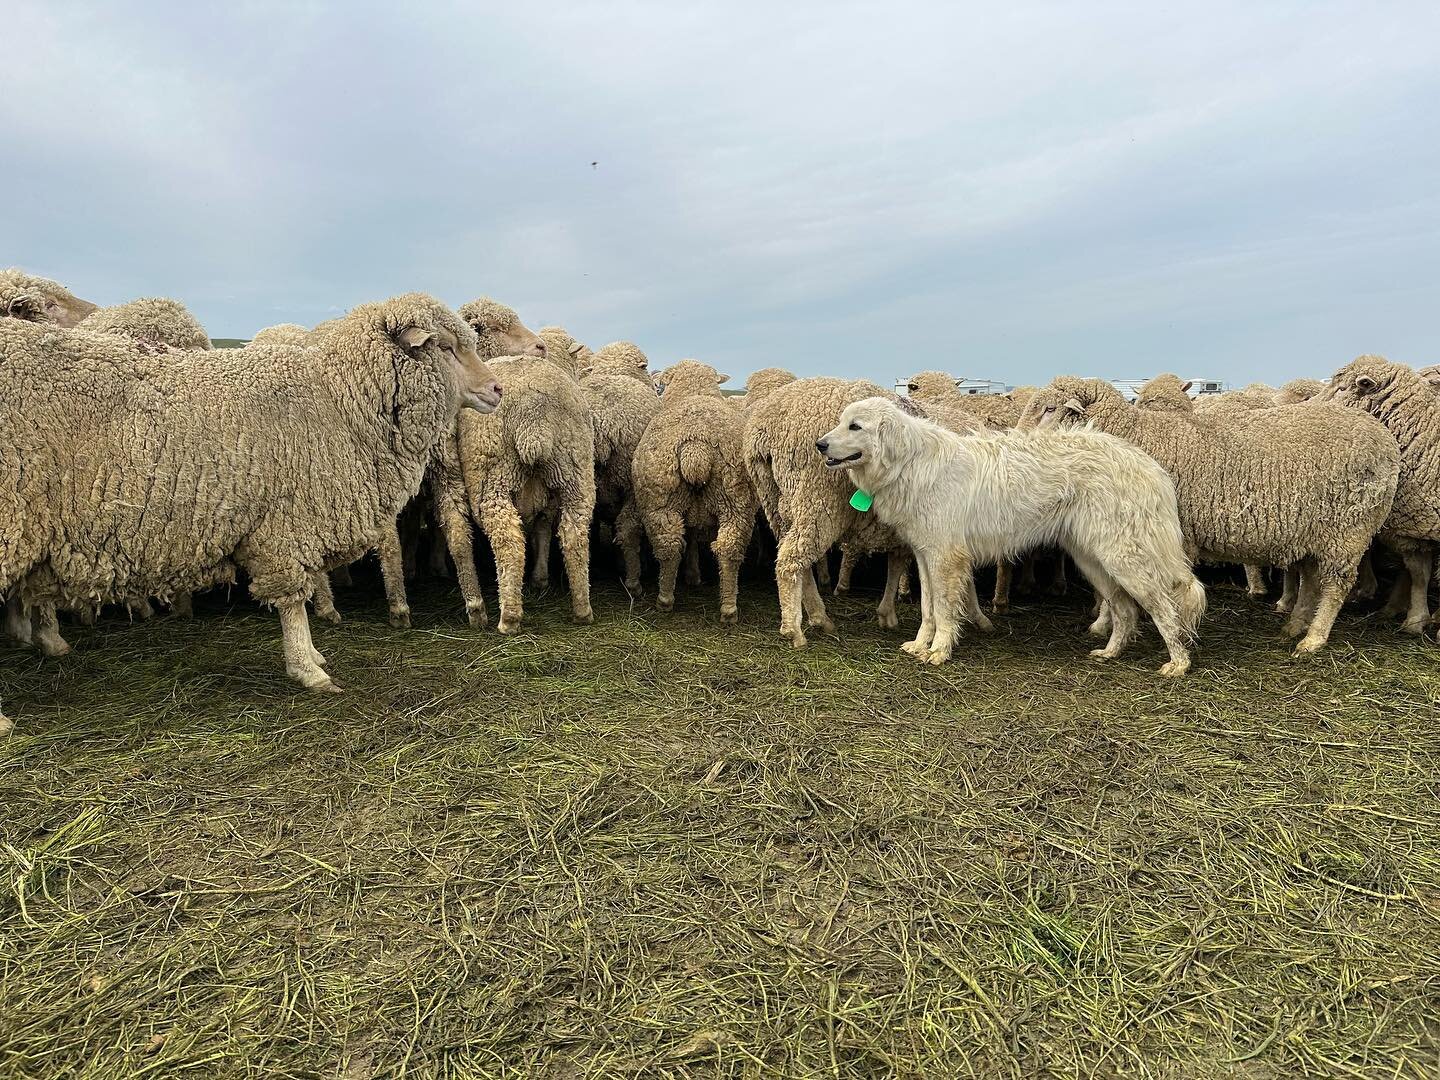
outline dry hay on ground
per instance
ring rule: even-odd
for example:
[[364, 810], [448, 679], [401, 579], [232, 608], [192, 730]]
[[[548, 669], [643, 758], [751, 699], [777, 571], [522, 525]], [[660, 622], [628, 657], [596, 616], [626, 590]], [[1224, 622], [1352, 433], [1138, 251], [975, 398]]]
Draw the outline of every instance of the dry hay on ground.
[[195, 621], [71, 630], [77, 652], [59, 662], [0, 652], [5, 702], [19, 728], [0, 748], [5, 815], [0, 825], [0, 1071], [9, 1076], [627, 1076], [1435, 1076], [1440, 1059], [1440, 836], [1436, 648], [1346, 613], [1321, 657], [1292, 662], [1273, 615], [1236, 593], [1214, 589], [1194, 674], [1180, 683], [1158, 682], [1153, 630], [1122, 660], [1101, 668], [1085, 659], [1082, 600], [1015, 611], [994, 638], [967, 637], [947, 668], [922, 669], [870, 620], [871, 597], [836, 602], [844, 636], [796, 654], [776, 637], [773, 589], [754, 581], [742, 592], [742, 628], [721, 630], [710, 591], [683, 593], [671, 618], [598, 589], [594, 628], [571, 627], [561, 591], [527, 607], [527, 633], [511, 640], [462, 628], [449, 589], [417, 590], [415, 631], [391, 631], [378, 596], [341, 592], [346, 624], [314, 631], [346, 695], [297, 694], [280, 671], [273, 614], [213, 605]]

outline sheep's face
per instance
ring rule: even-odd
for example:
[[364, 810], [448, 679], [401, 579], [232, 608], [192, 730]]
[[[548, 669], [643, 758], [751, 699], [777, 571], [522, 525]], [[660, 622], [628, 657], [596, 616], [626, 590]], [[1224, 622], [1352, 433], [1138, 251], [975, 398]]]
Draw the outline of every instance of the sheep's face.
[[46, 299], [40, 293], [27, 289], [0, 289], [0, 317], [6, 317], [24, 321], [39, 323], [49, 322]]
[[1320, 397], [1367, 407], [1393, 385], [1401, 372], [1410, 370], [1402, 365], [1392, 363], [1379, 356], [1366, 355], [1359, 357], [1339, 370], [1331, 379], [1329, 385]]
[[897, 406], [882, 398], [869, 398], [846, 405], [836, 426], [817, 441], [816, 450], [824, 456], [826, 468], [830, 470], [848, 470], [864, 464], [877, 463], [883, 456], [883, 441], [887, 431], [895, 421]]
[[0, 314], [35, 322], [48, 323], [67, 328], [75, 326], [98, 309], [97, 305], [80, 299], [56, 282], [31, 275], [16, 269], [0, 270]]
[[941, 371], [925, 371], [915, 375], [907, 382], [907, 395], [918, 400], [941, 401], [955, 394], [957, 390], [957, 383], [953, 376]]
[[459, 392], [461, 407], [468, 407], [485, 414], [493, 411], [501, 401], [502, 390], [495, 373], [479, 355], [473, 342], [465, 340], [443, 325], [430, 327], [412, 325], [400, 331], [396, 339], [411, 355], [419, 355], [427, 349], [436, 350]]
[[1079, 398], [1051, 385], [1036, 391], [1031, 398], [1016, 426], [1019, 430], [1046, 429], [1083, 423], [1085, 418], [1085, 405]]
[[482, 360], [491, 360], [503, 356], [522, 356], [546, 358], [547, 347], [543, 339], [524, 325], [514, 310], [487, 297], [483, 297], [460, 307], [459, 315], [474, 331], [478, 340], [478, 352]]

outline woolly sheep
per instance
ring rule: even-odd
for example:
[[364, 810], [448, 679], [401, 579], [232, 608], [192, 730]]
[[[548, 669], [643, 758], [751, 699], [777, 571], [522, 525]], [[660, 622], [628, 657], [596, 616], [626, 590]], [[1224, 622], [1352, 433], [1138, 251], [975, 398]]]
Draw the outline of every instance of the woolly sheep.
[[909, 552], [890, 529], [849, 506], [854, 488], [843, 477], [828, 471], [813, 446], [848, 403], [889, 392], [871, 382], [808, 377], [781, 387], [759, 402], [746, 419], [743, 438], [744, 461], [760, 504], [779, 545], [774, 567], [781, 608], [780, 633], [798, 649], [808, 644], [801, 622], [831, 634], [834, 630], [812, 575], [812, 566], [838, 543], [850, 544], [858, 554], [883, 551], [889, 553], [886, 587], [876, 614], [882, 626], [892, 629], [898, 626], [894, 598]]
[[1429, 619], [1428, 591], [1436, 542], [1440, 540], [1440, 401], [1426, 377], [1411, 368], [1375, 355], [1362, 355], [1337, 371], [1318, 401], [1331, 401], [1374, 418], [1384, 425], [1400, 448], [1401, 468], [1393, 508], [1379, 539], [1401, 555], [1410, 578], [1410, 602], [1404, 630], [1419, 634]]
[[1196, 414], [1212, 416], [1231, 415], [1256, 409], [1267, 409], [1274, 406], [1275, 389], [1259, 382], [1248, 385], [1242, 389], [1216, 394], [1205, 395], [1194, 404]]
[[[461, 405], [488, 411], [500, 400], [495, 376], [476, 354], [474, 333], [450, 311], [429, 296], [412, 294], [356, 308], [327, 335], [323, 349], [272, 348], [243, 356], [237, 351], [190, 352], [182, 365], [113, 335], [0, 320], [0, 427], [20, 434], [18, 445], [0, 449], [0, 591], [20, 582], [26, 602], [86, 603], [138, 595], [167, 596], [233, 579], [237, 565], [248, 572], [253, 596], [279, 608], [287, 673], [308, 688], [335, 690], [311, 641], [304, 605], [314, 573], [353, 558], [372, 545], [418, 487], [434, 444], [452, 428]], [[109, 403], [105, 410], [89, 407], [98, 395]]]
[[122, 304], [98, 309], [80, 324], [81, 329], [118, 334], [147, 345], [168, 347], [181, 350], [209, 350], [213, 347], [209, 335], [181, 302], [166, 298], [143, 298]]
[[1326, 384], [1323, 380], [1299, 378], [1287, 382], [1274, 392], [1271, 399], [1276, 406], [1298, 404], [1314, 398], [1325, 390]]
[[247, 344], [247, 348], [278, 344], [300, 346], [306, 346], [309, 342], [311, 331], [302, 325], [294, 323], [283, 323], [266, 327], [256, 332]]
[[591, 357], [589, 370], [583, 373], [608, 371], [630, 376], [653, 389], [648, 358], [642, 350], [631, 341], [616, 341], [603, 346]]
[[777, 367], [767, 367], [755, 371], [747, 377], [743, 394], [737, 400], [747, 410], [752, 408], [776, 390], [797, 381], [797, 376], [785, 369]]
[[597, 490], [596, 520], [608, 524], [614, 543], [620, 550], [623, 562], [623, 587], [633, 595], [641, 595], [641, 539], [643, 528], [636, 502], [632, 475], [635, 452], [646, 429], [661, 404], [648, 379], [643, 382], [631, 375], [609, 368], [591, 371], [582, 377], [581, 385], [592, 410], [595, 435], [595, 466]]
[[978, 418], [988, 427], [994, 429], [1006, 429], [1015, 427], [1022, 409], [1011, 394], [964, 394], [959, 391], [956, 379], [948, 373], [933, 370], [921, 372], [911, 377], [907, 383], [907, 396], [922, 403], [935, 403], [960, 408]]
[[1113, 386], [1100, 380], [1060, 377], [1034, 396], [1022, 420], [1021, 428], [1083, 422], [1134, 443], [1157, 460], [1175, 479], [1182, 525], [1192, 559], [1202, 552], [1214, 559], [1260, 565], [1301, 565], [1313, 586], [1303, 593], [1285, 629], [1293, 636], [1309, 628], [1296, 654], [1312, 653], [1323, 646], [1368, 544], [1389, 514], [1399, 472], [1399, 453], [1377, 423], [1338, 407], [1313, 404], [1256, 410], [1219, 420], [1195, 414], [1147, 411], [1128, 404]]
[[594, 353], [589, 347], [578, 341], [564, 327], [548, 326], [540, 329], [537, 333], [546, 346], [548, 359], [554, 364], [560, 367], [578, 381], [581, 369], [590, 363]]
[[31, 322], [51, 324], [67, 328], [74, 327], [96, 310], [98, 305], [80, 299], [55, 281], [29, 274], [17, 268], [0, 269], [0, 317], [11, 317]]
[[[469, 512], [491, 543], [497, 569], [500, 603], [499, 632], [517, 633], [522, 619], [527, 527], [545, 521], [542, 557], [548, 561], [551, 522], [558, 536], [571, 594], [574, 621], [586, 624], [594, 621], [589, 592], [589, 531], [595, 503], [594, 431], [590, 408], [580, 387], [564, 369], [544, 358], [499, 359], [493, 364], [506, 389], [501, 405], [491, 415], [462, 414], [458, 422], [458, 456]], [[467, 612], [477, 612], [481, 626], [486, 621], [483, 597], [477, 592], [464, 595]], [[457, 574], [462, 586], [476, 577], [473, 564]]]
[[675, 585], [688, 529], [715, 534], [711, 546], [719, 568], [721, 624], [737, 622], [738, 572], [753, 531], [758, 506], [742, 457], [743, 420], [724, 399], [719, 388], [728, 378], [710, 366], [689, 358], [663, 370], [655, 379], [663, 389], [660, 407], [643, 434], [634, 456], [633, 477], [637, 504], [652, 548], [660, 562], [657, 608], [664, 612], [673, 609]]

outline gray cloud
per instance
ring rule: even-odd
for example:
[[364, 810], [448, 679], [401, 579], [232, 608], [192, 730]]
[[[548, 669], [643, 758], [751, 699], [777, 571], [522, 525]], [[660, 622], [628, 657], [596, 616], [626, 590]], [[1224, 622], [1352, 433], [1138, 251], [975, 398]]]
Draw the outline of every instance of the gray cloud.
[[486, 292], [513, 304], [532, 325], [559, 321], [592, 344], [633, 337], [659, 362], [697, 355], [738, 376], [768, 364], [889, 379], [926, 366], [1029, 383], [1066, 370], [1117, 377], [1170, 369], [1243, 381], [1328, 372], [1363, 350], [1421, 364], [1440, 360], [1432, 284], [1440, 274], [1440, 144], [1431, 115], [1440, 87], [1434, 56], [1440, 13], [1433, 5], [1118, 5], [785, 4], [423, 5], [417, 13], [386, 5], [58, 5], [27, 1], [9, 5], [0, 57], [0, 186], [10, 210], [1, 260], [54, 275], [100, 303], [160, 293], [185, 299], [216, 336], [244, 336], [273, 321], [315, 322], [360, 301], [420, 288], [457, 303]]

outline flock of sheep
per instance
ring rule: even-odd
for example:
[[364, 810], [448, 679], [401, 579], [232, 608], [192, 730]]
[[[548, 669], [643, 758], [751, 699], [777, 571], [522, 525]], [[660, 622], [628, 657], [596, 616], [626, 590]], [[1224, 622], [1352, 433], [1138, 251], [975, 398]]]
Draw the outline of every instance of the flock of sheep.
[[1066, 377], [999, 396], [964, 396], [943, 372], [917, 374], [903, 400], [875, 383], [759, 370], [736, 397], [721, 394], [727, 376], [694, 359], [655, 372], [636, 345], [618, 341], [593, 352], [557, 326], [531, 332], [508, 307], [483, 297], [454, 311], [420, 293], [362, 306], [318, 327], [271, 326], [241, 349], [213, 349], [205, 331], [179, 302], [150, 299], [99, 309], [54, 282], [11, 269], [0, 273], [0, 580], [7, 634], [52, 656], [66, 652], [58, 612], [89, 621], [106, 602], [146, 613], [153, 599], [185, 612], [191, 593], [247, 575], [251, 595], [279, 611], [287, 673], [310, 689], [336, 689], [310, 636], [306, 605], [338, 622], [328, 575], [375, 551], [394, 626], [410, 624], [404, 584], [433, 522], [432, 560], [451, 558], [471, 625], [489, 621], [472, 551], [476, 525], [492, 546], [498, 571], [500, 632], [519, 628], [527, 562], [535, 584], [547, 583], [552, 544], [558, 540], [576, 621], [588, 624], [591, 534], [619, 549], [625, 588], [639, 594], [644, 539], [659, 563], [656, 608], [670, 610], [681, 567], [698, 584], [700, 546], [708, 544], [718, 565], [721, 622], [737, 621], [737, 577], [761, 512], [772, 531], [782, 636], [803, 647], [807, 629], [834, 631], [822, 597], [831, 549], [842, 550], [837, 589], [847, 588], [857, 558], [884, 553], [888, 572], [877, 614], [883, 627], [897, 627], [896, 597], [908, 583], [913, 522], [852, 505], [857, 480], [816, 441], [869, 398], [902, 407], [920, 427], [961, 437], [934, 446], [1001, 462], [1007, 447], [1040, 447], [1073, 426], [1109, 434], [1084, 452], [1141, 476], [1153, 460], [1168, 497], [1116, 499], [1092, 481], [1092, 512], [1068, 479], [1022, 524], [1009, 495], [1046, 485], [990, 466], [997, 502], [982, 504], [950, 484], [943, 527], [963, 539], [982, 515], [992, 535], [942, 576], [921, 557], [922, 635], [906, 649], [931, 663], [945, 660], [925, 593], [953, 598], [960, 620], [990, 627], [974, 596], [973, 566], [997, 562], [995, 609], [1005, 610], [1014, 575], [1052, 564], [1046, 545], [1065, 547], [1099, 590], [1093, 633], [1111, 638], [1099, 657], [1115, 656], [1130, 636], [1144, 575], [1114, 590], [1104, 568], [1061, 536], [1093, 535], [1102, 516], [1116, 552], [1136, 535], [1177, 525], [1183, 572], [1155, 553], [1152, 574], [1175, 578], [1186, 616], [1165, 633], [1176, 675], [1176, 646], [1204, 605], [1186, 580], [1195, 561], [1245, 564], [1253, 593], [1263, 596], [1265, 567], [1286, 574], [1280, 606], [1301, 653], [1321, 648], [1346, 597], [1374, 595], [1371, 546], [1380, 543], [1404, 560], [1391, 604], [1405, 609], [1404, 630], [1418, 634], [1429, 622], [1428, 592], [1440, 519], [1440, 374], [1363, 355], [1324, 383], [1308, 380], [1192, 401], [1174, 375], [1152, 378], [1132, 404], [1104, 381]]

